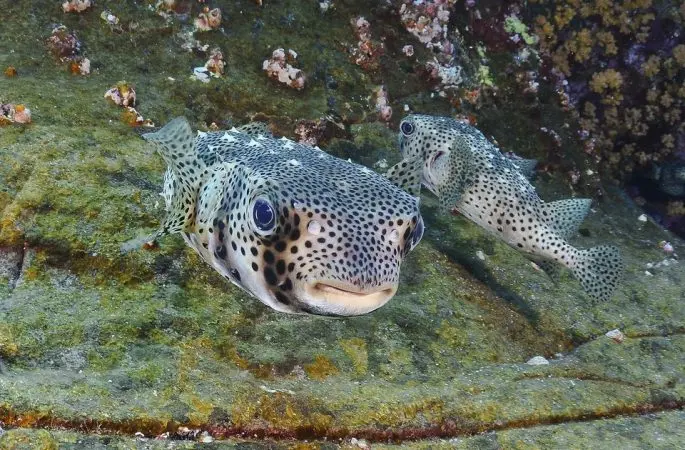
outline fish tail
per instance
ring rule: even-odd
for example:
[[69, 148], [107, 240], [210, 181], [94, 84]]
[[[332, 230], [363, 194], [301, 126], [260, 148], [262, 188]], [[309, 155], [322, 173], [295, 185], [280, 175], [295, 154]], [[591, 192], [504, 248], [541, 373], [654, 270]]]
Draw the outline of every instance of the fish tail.
[[619, 283], [623, 270], [623, 261], [618, 248], [611, 246], [599, 246], [588, 249], [578, 250], [578, 254], [575, 265], [572, 269], [574, 274], [579, 280], [584, 289], [589, 295], [598, 300], [608, 300]]
[[195, 137], [189, 124], [184, 117], [178, 117], [170, 122], [157, 132], [144, 134], [143, 138], [155, 145], [158, 151], [169, 167], [170, 171], [165, 178], [165, 190], [171, 190], [165, 193], [165, 198], [167, 205], [167, 215], [157, 236], [160, 236], [171, 233], [183, 232], [191, 229], [195, 218], [195, 205], [200, 183], [207, 172], [207, 167], [197, 153], [195, 147]]

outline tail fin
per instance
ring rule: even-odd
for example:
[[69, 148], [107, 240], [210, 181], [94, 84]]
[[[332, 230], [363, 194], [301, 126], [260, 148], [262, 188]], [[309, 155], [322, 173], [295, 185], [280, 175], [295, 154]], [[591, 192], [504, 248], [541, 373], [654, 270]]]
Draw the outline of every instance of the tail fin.
[[588, 249], [579, 250], [578, 260], [574, 268], [572, 269], [574, 274], [579, 280], [584, 289], [589, 295], [598, 300], [608, 300], [617, 286], [623, 271], [623, 261], [618, 248], [611, 246], [600, 246]]
[[414, 196], [417, 197], [420, 195], [422, 170], [423, 168], [423, 160], [419, 158], [406, 158], [401, 161], [389, 169], [385, 175], [392, 183]]
[[171, 193], [165, 191], [165, 197], [170, 196], [170, 203], [167, 209], [167, 215], [156, 237], [171, 233], [183, 232], [190, 229], [194, 223], [195, 217], [195, 204], [200, 183], [207, 172], [207, 167], [197, 154], [195, 147], [195, 137], [189, 124], [184, 117], [178, 117], [170, 122], [157, 132], [144, 134], [143, 138], [155, 145], [158, 151], [170, 168], [170, 179], [165, 181], [165, 189], [170, 189]]

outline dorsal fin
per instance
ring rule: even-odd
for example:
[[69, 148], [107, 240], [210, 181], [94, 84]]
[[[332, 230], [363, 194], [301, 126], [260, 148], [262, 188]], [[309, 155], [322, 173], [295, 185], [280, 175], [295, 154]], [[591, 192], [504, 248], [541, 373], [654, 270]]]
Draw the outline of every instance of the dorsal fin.
[[195, 206], [199, 185], [208, 172], [205, 164], [199, 157], [195, 149], [195, 137], [189, 124], [184, 117], [174, 119], [157, 132], [144, 134], [143, 138], [155, 145], [158, 151], [168, 165], [174, 178], [165, 182], [165, 187], [172, 190], [166, 216], [157, 236], [161, 236], [165, 234], [183, 232], [188, 230], [193, 226], [195, 218]]
[[573, 198], [542, 204], [543, 214], [547, 224], [556, 234], [565, 239], [569, 238], [576, 233], [580, 225], [589, 211], [591, 203], [591, 199], [579, 198]]
[[257, 137], [261, 135], [265, 137], [273, 137], [273, 136], [269, 128], [268, 123], [264, 122], [251, 122], [236, 128], [236, 131], [253, 137]]
[[441, 175], [442, 180], [435, 192], [440, 202], [441, 210], [445, 212], [451, 211], [456, 205], [460, 199], [463, 193], [473, 181], [473, 158], [469, 144], [463, 136], [456, 136], [451, 146], [448, 158], [442, 169], [445, 173]]
[[422, 171], [423, 161], [419, 158], [406, 158], [390, 168], [385, 175], [392, 183], [404, 190], [411, 195], [418, 197], [420, 194]]
[[514, 165], [519, 171], [522, 174], [527, 178], [532, 178], [535, 173], [535, 168], [538, 161], [535, 159], [510, 159]]

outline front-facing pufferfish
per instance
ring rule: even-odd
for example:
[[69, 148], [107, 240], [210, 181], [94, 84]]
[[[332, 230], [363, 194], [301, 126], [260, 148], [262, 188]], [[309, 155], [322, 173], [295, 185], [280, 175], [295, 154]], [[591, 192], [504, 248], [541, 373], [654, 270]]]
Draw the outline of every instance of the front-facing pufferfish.
[[526, 255], [553, 277], [559, 264], [569, 268], [580, 281], [586, 292], [596, 299], [608, 299], [616, 288], [622, 272], [623, 263], [618, 249], [612, 246], [600, 246], [588, 249], [577, 249], [566, 241], [575, 233], [589, 210], [591, 199], [568, 199], [547, 203], [541, 200], [524, 173], [531, 168], [531, 160], [517, 160], [505, 156], [474, 127], [450, 118], [411, 114], [400, 123], [399, 145], [405, 160], [413, 160], [423, 184], [439, 198], [443, 210], [455, 210]]
[[164, 193], [167, 215], [158, 234], [181, 233], [187, 243], [208, 263], [226, 278], [274, 309], [284, 312], [347, 316], [367, 313], [385, 304], [397, 291], [401, 261], [422, 237], [423, 228], [418, 199], [392, 183], [403, 178], [388, 173], [389, 179], [365, 167], [333, 157], [320, 150], [285, 139], [272, 138], [264, 125], [254, 124], [227, 131], [194, 134], [185, 118], [177, 118], [155, 133], [144, 134], [143, 138], [155, 144], [168, 166], [165, 176]]

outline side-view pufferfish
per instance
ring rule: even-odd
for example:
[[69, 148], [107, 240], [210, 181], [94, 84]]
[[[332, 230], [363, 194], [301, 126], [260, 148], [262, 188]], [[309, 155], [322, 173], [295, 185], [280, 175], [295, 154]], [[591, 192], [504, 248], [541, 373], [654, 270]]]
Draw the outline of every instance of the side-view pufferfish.
[[391, 299], [397, 291], [401, 261], [420, 242], [423, 232], [423, 222], [419, 210], [419, 199], [394, 184], [393, 179], [410, 190], [400, 165], [391, 169], [387, 178], [365, 167], [331, 156], [320, 150], [285, 139], [273, 139], [264, 124], [255, 123], [227, 131], [194, 134], [185, 118], [179, 117], [171, 121], [159, 131], [142, 135], [148, 141], [154, 143], [168, 166], [164, 183], [164, 196], [167, 215], [156, 237], [171, 233], [182, 233], [186, 243], [223, 276], [272, 308], [283, 312], [343, 316], [359, 315], [375, 310]]
[[455, 210], [523, 253], [554, 278], [559, 265], [569, 268], [579, 280], [586, 292], [596, 299], [609, 299], [618, 283], [623, 269], [622, 259], [617, 248], [612, 246], [600, 246], [588, 249], [576, 249], [566, 241], [575, 233], [588, 212], [591, 199], [569, 199], [546, 203], [540, 199], [532, 185], [523, 173], [531, 167], [530, 160], [523, 160], [523, 165], [517, 165], [517, 160], [506, 157], [474, 127], [450, 118], [411, 114], [400, 123], [399, 144], [405, 160], [417, 160], [422, 183], [438, 197], [443, 211]]

